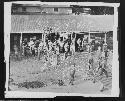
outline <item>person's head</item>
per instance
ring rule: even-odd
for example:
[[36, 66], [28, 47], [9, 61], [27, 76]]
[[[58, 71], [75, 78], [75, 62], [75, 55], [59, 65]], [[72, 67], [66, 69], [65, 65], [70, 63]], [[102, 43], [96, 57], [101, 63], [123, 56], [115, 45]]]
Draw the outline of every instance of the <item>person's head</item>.
[[17, 45], [14, 45], [14, 48], [17, 48]]
[[24, 41], [27, 41], [27, 38], [24, 38]]
[[32, 36], [34, 37], [31, 39], [36, 40], [36, 36]]
[[110, 50], [111, 49], [107, 49], [108, 53]]

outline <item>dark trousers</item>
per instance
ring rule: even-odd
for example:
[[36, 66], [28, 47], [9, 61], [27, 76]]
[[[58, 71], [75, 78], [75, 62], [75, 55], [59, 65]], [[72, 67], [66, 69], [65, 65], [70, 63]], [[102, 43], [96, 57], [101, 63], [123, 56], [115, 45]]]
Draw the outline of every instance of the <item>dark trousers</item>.
[[69, 84], [73, 85], [73, 83], [75, 76], [75, 70], [73, 70], [73, 72], [69, 75], [71, 76], [71, 80], [70, 80]]
[[108, 72], [103, 68], [101, 68], [101, 72], [100, 75], [103, 75], [103, 72], [106, 76], [107, 78], [108, 76]]
[[32, 50], [32, 55], [35, 56], [35, 50]]

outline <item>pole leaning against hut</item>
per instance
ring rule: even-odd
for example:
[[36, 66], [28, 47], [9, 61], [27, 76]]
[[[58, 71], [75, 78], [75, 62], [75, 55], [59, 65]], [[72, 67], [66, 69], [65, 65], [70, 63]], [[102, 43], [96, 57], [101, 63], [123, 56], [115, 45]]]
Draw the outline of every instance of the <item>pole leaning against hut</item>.
[[106, 31], [105, 34], [105, 45], [107, 40], [106, 39], [107, 35], [106, 37]]
[[22, 34], [21, 32], [20, 41], [20, 55], [22, 58]]

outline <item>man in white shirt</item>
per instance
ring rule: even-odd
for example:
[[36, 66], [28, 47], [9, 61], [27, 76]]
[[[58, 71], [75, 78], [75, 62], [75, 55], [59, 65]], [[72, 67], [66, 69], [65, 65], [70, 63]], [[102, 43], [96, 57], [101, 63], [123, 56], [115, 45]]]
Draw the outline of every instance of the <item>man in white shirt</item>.
[[59, 49], [59, 50], [62, 54], [63, 50], [64, 46], [63, 48], [64, 44], [64, 43], [61, 39], [61, 37], [59, 41], [58, 39]]
[[30, 47], [30, 52], [32, 55], [32, 52], [34, 45], [33, 39], [31, 37], [29, 44], [28, 42], [28, 46]]
[[73, 56], [75, 52], [75, 42], [72, 40], [70, 47], [70, 50], [72, 53]]
[[68, 43], [69, 42], [65, 43], [64, 47], [65, 51], [65, 58], [67, 58], [68, 54], [69, 47]]
[[102, 53], [101, 48], [102, 47], [98, 46], [98, 51], [97, 49], [96, 53], [99, 60], [102, 56]]
[[64, 48], [66, 53], [68, 50], [68, 43], [69, 42], [65, 43]]
[[52, 49], [52, 43], [49, 39], [48, 41], [48, 44], [49, 48], [48, 46], [49, 53]]

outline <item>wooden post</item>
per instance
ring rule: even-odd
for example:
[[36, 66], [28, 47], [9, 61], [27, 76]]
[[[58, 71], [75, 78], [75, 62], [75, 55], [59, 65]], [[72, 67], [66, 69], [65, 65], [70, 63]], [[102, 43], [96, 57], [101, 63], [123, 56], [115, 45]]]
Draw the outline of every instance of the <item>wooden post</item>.
[[105, 45], [106, 43], [106, 32], [105, 34]]
[[43, 33], [44, 34], [43, 32], [42, 35], [42, 42], [44, 38], [44, 37]]
[[22, 58], [22, 34], [21, 32], [20, 43], [20, 54]]
[[90, 33], [89, 31], [88, 42], [90, 45]]
[[70, 33], [71, 41], [72, 39], [72, 33]]
[[45, 44], [46, 32], [44, 35], [44, 44]]
[[90, 49], [91, 45], [90, 47], [90, 31], [89, 34], [88, 40], [89, 46], [89, 54], [91, 50]]
[[75, 32], [75, 36], [74, 43], [75, 48], [74, 52], [76, 52], [76, 42], [75, 44], [76, 38], [76, 34]]

